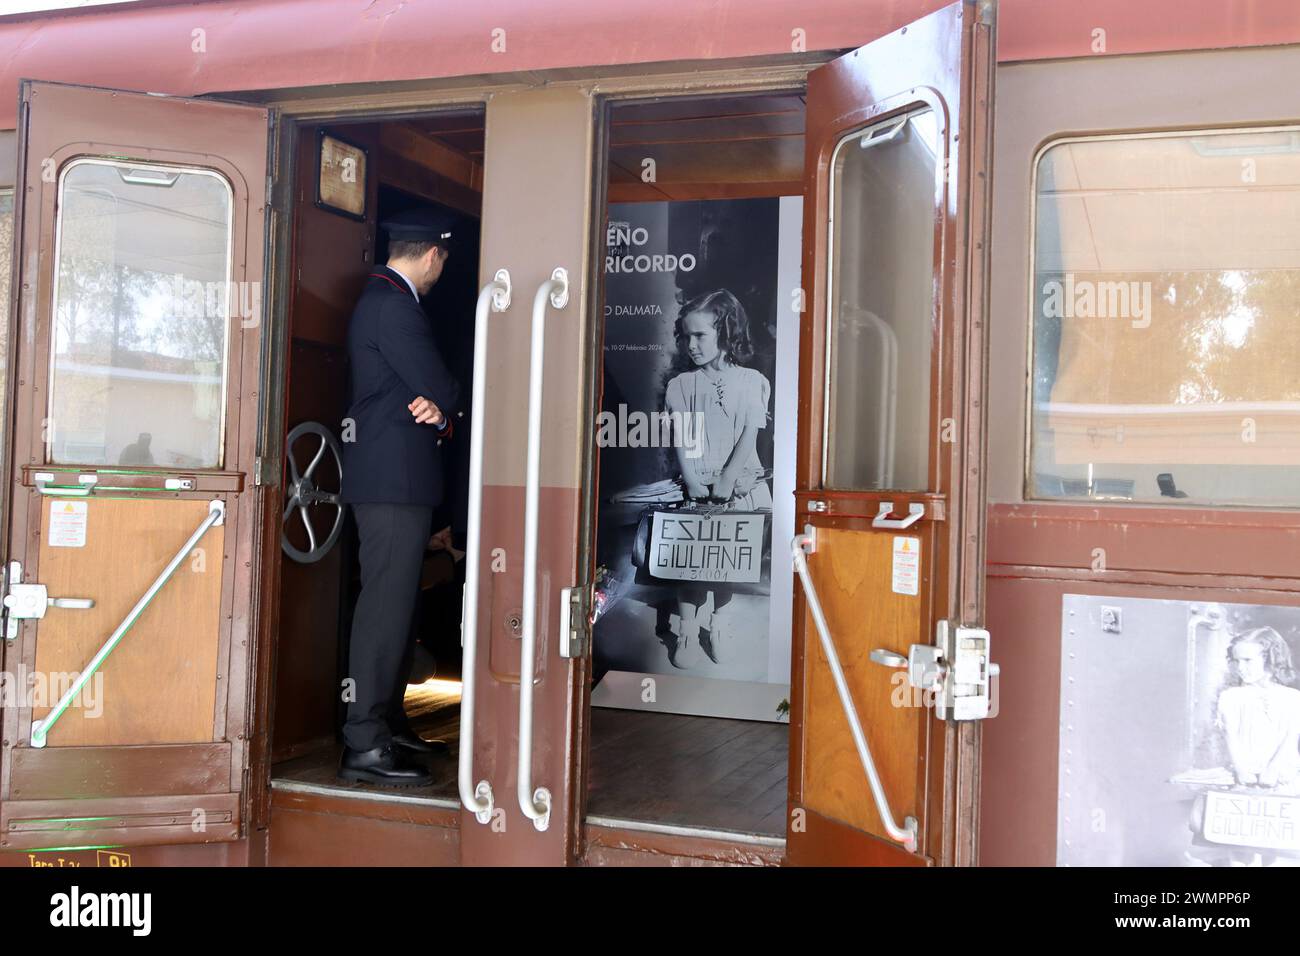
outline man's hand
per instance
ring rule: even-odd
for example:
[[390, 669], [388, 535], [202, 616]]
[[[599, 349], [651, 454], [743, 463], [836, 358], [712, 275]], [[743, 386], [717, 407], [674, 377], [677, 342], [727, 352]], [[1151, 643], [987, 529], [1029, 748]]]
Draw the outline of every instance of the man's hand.
[[444, 417], [441, 411], [434, 403], [423, 397], [419, 396], [409, 403], [408, 407], [417, 423], [427, 423], [437, 426], [443, 423]]

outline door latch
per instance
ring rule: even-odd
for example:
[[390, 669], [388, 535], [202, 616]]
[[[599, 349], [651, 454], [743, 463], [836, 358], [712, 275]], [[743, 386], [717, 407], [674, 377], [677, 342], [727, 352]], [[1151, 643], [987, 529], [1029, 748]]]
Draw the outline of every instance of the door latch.
[[46, 586], [38, 583], [22, 583], [22, 567], [18, 561], [10, 562], [6, 591], [3, 599], [4, 615], [4, 634], [7, 641], [17, 640], [20, 620], [44, 619], [47, 608], [52, 607], [64, 609], [89, 609], [94, 607], [94, 600], [85, 598], [49, 598]]
[[885, 666], [906, 670], [910, 686], [933, 693], [936, 714], [940, 719], [977, 720], [991, 716], [992, 680], [999, 675], [999, 666], [989, 659], [990, 635], [986, 629], [953, 625], [946, 619], [937, 623], [935, 645], [912, 645], [907, 656], [883, 649], [872, 650], [870, 659]]
[[584, 638], [586, 633], [586, 610], [589, 605], [589, 589], [586, 585], [562, 588], [560, 603], [559, 653], [562, 658], [580, 658], [585, 652]]

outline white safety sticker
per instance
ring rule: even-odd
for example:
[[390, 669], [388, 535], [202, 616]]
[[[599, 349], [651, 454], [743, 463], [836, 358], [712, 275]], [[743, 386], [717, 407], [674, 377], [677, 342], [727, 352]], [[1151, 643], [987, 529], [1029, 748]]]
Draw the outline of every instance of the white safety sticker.
[[86, 543], [86, 532], [88, 520], [88, 502], [55, 499], [50, 502], [50, 514], [48, 544], [52, 547], [84, 547]]
[[920, 539], [911, 537], [894, 537], [893, 542], [892, 583], [892, 591], [899, 594], [912, 595], [919, 595], [920, 559]]

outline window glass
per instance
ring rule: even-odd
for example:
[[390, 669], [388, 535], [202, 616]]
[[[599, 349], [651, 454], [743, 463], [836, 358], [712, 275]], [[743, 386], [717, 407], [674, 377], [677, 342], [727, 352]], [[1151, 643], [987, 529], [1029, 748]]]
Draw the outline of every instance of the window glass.
[[930, 355], [933, 330], [935, 209], [938, 131], [933, 111], [926, 109], [901, 117], [894, 117], [848, 136], [836, 147], [831, 166], [831, 240], [828, 285], [829, 326], [827, 366], [824, 487], [851, 490], [927, 490], [929, 482], [930, 422]]
[[1047, 148], [1037, 163], [1033, 291], [1033, 343], [1028, 498], [1100, 499], [1185, 504], [1300, 505], [1300, 344], [1296, 312], [1300, 296], [1300, 131], [1287, 129], [1146, 135], [1063, 142]]
[[195, 468], [220, 466], [228, 326], [227, 315], [241, 305], [230, 286], [232, 192], [224, 179], [209, 171], [82, 159], [67, 166], [60, 177], [47, 460], [58, 463]]

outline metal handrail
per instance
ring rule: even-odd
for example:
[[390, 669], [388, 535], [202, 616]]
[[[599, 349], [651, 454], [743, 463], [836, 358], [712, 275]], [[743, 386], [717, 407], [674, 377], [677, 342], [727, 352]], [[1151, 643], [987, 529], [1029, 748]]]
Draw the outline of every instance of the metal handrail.
[[493, 792], [489, 780], [473, 781], [476, 655], [478, 640], [477, 615], [481, 550], [482, 477], [488, 321], [489, 311], [502, 312], [510, 306], [511, 286], [508, 270], [502, 269], [496, 272], [494, 279], [482, 288], [476, 303], [474, 362], [471, 408], [469, 485], [467, 513], [466, 574], [462, 606], [461, 635], [463, 652], [458, 765], [458, 791], [463, 806], [474, 814], [479, 823], [488, 824], [495, 806]]
[[901, 827], [896, 824], [849, 689], [814, 586], [808, 571], [806, 555], [815, 549], [815, 539], [810, 525], [805, 532], [794, 537], [791, 544], [791, 551], [794, 567], [799, 577], [846, 717], [848, 721], [860, 761], [866, 774], [877, 810], [888, 836], [911, 852], [915, 852], [917, 845], [918, 823], [915, 817], [908, 816]]
[[209, 528], [224, 522], [225, 504], [220, 498], [209, 502], [209, 513], [118, 626], [44, 719], [32, 725], [30, 745], [34, 748], [44, 748], [50, 729], [56, 724], [73, 700], [96, 672], [179, 566], [191, 552]]
[[532, 787], [533, 686], [537, 623], [537, 539], [540, 481], [541, 419], [543, 388], [545, 314], [547, 303], [559, 310], [568, 304], [568, 276], [564, 268], [556, 268], [549, 279], [540, 285], [534, 297], [531, 330], [527, 462], [525, 495], [524, 582], [520, 668], [519, 742], [517, 772], [517, 797], [521, 810], [533, 823], [537, 830], [544, 831], [549, 825], [553, 797], [547, 787]]

